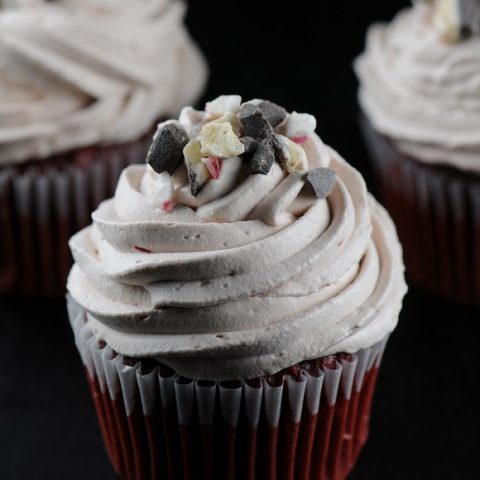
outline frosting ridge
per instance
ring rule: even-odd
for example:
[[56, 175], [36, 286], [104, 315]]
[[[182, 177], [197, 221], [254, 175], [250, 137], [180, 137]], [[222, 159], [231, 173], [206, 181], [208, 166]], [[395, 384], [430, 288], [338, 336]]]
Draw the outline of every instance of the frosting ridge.
[[131, 141], [145, 133], [160, 116], [177, 113], [183, 105], [195, 99], [203, 88], [206, 76], [206, 65], [201, 54], [182, 25], [185, 7], [181, 1], [161, 0], [149, 0], [138, 2], [100, 0], [96, 1], [62, 0], [51, 4], [42, 1], [21, 3], [17, 8], [2, 8], [0, 12], [0, 163], [12, 163], [44, 157], [70, 149], [100, 143], [104, 144]]

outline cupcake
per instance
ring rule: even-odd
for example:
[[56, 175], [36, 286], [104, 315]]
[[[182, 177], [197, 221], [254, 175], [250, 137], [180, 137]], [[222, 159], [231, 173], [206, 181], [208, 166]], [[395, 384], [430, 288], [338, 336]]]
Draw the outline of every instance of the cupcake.
[[75, 235], [70, 242], [75, 262], [68, 280], [69, 313], [77, 347], [85, 366], [107, 452], [117, 473], [123, 478], [231, 478], [235, 478], [344, 479], [351, 470], [367, 438], [372, 397], [385, 343], [396, 325], [405, 289], [400, 245], [391, 218], [367, 192], [362, 177], [315, 134], [316, 120], [312, 115], [288, 111], [270, 101], [254, 100], [242, 103], [240, 96], [222, 96], [206, 104], [205, 112], [186, 107], [178, 119], [160, 123], [144, 164], [127, 167], [121, 174], [114, 198], [103, 202], [93, 214], [93, 224]]
[[126, 0], [60, 0], [53, 3], [39, 0], [34, 2], [10, 2], [0, 10], [0, 293], [31, 296], [63, 295], [71, 260], [67, 244], [71, 235], [90, 222], [90, 214], [99, 203], [112, 195], [120, 173], [127, 164], [143, 162], [158, 120], [179, 112], [182, 106], [198, 98], [205, 83], [206, 67], [202, 56], [188, 35], [182, 22], [186, 6], [179, 1], [159, 0], [133, 2]]
[[419, 2], [399, 13], [389, 25], [374, 25], [368, 31], [366, 51], [356, 61], [356, 70], [360, 80], [359, 100], [362, 110], [361, 123], [374, 166], [380, 197], [395, 221], [404, 250], [407, 275], [415, 286], [448, 299], [471, 305], [480, 305], [480, 129], [480, 93], [479, 84], [480, 52], [480, 3], [474, 0], [454, 1], [439, 0], [431, 2]]

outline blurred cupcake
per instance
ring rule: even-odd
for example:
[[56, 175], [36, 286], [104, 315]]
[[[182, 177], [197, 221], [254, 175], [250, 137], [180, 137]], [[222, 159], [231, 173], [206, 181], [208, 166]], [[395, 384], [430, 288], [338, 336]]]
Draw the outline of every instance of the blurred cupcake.
[[204, 112], [185, 107], [178, 119], [160, 124], [144, 165], [130, 166], [123, 171], [114, 198], [102, 203], [93, 215], [93, 225], [75, 235], [70, 243], [75, 260], [68, 282], [70, 319], [86, 370], [108, 453], [117, 473], [124, 478], [233, 478], [237, 478], [344, 479], [351, 470], [368, 435], [370, 409], [377, 374], [386, 340], [396, 325], [405, 290], [401, 251], [391, 219], [367, 192], [361, 175], [315, 135], [316, 119], [309, 114], [290, 113], [269, 101], [255, 100], [243, 104], [239, 96], [223, 96], [207, 104]]
[[0, 294], [43, 295], [62, 295], [71, 262], [67, 244], [69, 236], [89, 223], [91, 211], [103, 200], [111, 196], [121, 171], [129, 164], [143, 161], [158, 120], [179, 111], [185, 103], [196, 100], [205, 85], [206, 66], [202, 56], [188, 35], [182, 22], [186, 6], [179, 1], [157, 0], [134, 2], [127, 0], [61, 0], [49, 3], [37, 1], [7, 3], [0, 12]]
[[404, 249], [408, 276], [416, 286], [450, 299], [469, 304], [480, 305], [480, 20], [480, 3], [474, 0], [456, 1], [439, 0], [431, 2], [417, 2], [414, 6], [399, 13], [390, 25], [374, 25], [368, 32], [366, 49], [355, 64], [360, 81], [359, 99], [363, 110], [362, 125], [374, 165], [381, 198], [396, 223]]

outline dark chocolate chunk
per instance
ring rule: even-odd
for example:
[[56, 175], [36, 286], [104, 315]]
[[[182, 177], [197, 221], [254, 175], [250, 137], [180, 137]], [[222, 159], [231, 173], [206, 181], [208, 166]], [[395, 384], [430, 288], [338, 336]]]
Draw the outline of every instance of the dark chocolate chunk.
[[311, 186], [316, 196], [321, 199], [328, 197], [331, 193], [336, 182], [336, 176], [335, 172], [331, 169], [327, 168], [318, 168], [308, 172], [306, 176], [307, 181]]
[[273, 147], [271, 139], [266, 139], [262, 140], [252, 158], [250, 165], [250, 170], [252, 174], [260, 174], [267, 175], [269, 172], [275, 160], [275, 156]]
[[286, 110], [282, 107], [270, 101], [266, 100], [259, 104], [260, 109], [269, 123], [275, 128], [286, 118], [287, 114]]
[[278, 135], [274, 135], [272, 138], [272, 142], [276, 159], [279, 164], [284, 169], [288, 160], [288, 152], [284, 143]]
[[167, 172], [172, 175], [183, 161], [183, 149], [189, 140], [186, 130], [177, 122], [169, 122], [161, 127], [157, 132], [155, 138], [148, 151], [146, 162], [158, 173]]
[[259, 143], [258, 141], [251, 137], [244, 137], [240, 138], [241, 143], [243, 144], [245, 148], [244, 153], [247, 154], [253, 154], [258, 149]]
[[462, 38], [465, 38], [474, 35], [480, 35], [480, 0], [458, 0], [458, 5], [460, 21], [461, 30], [460, 34]]
[[189, 166], [188, 171], [188, 175], [190, 187], [191, 195], [194, 197], [196, 197], [203, 186], [205, 182], [204, 182], [202, 177], [201, 172], [196, 169]]
[[250, 103], [246, 103], [241, 108], [239, 114], [239, 118], [245, 132], [245, 136], [250, 137], [258, 141], [262, 141], [264, 139], [269, 138], [273, 135], [273, 131], [272, 127], [259, 107]]

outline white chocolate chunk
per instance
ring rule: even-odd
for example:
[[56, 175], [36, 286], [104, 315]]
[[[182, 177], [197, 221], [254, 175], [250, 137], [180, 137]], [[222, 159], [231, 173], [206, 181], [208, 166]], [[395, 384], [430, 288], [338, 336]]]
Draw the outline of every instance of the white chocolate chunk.
[[187, 168], [192, 195], [196, 196], [202, 187], [210, 178], [210, 174], [207, 168], [202, 161], [201, 146], [197, 140], [191, 140], [185, 147], [183, 151]]
[[284, 159], [282, 162], [282, 166], [287, 173], [291, 173], [295, 172], [308, 170], [308, 160], [307, 155], [305, 151], [302, 147], [286, 137], [281, 135], [277, 135], [277, 140], [281, 143], [282, 147], [282, 155]]
[[313, 115], [307, 114], [303, 114], [295, 112], [292, 112], [288, 118], [286, 125], [286, 136], [290, 138], [299, 138], [312, 135], [316, 128], [317, 124], [316, 119]]
[[434, 5], [434, 24], [444, 39], [449, 42], [457, 42], [461, 36], [461, 20], [460, 9], [458, 0], [437, 0]]
[[201, 162], [202, 155], [201, 152], [201, 145], [199, 141], [192, 139], [188, 143], [184, 148], [183, 152], [187, 165], [196, 163]]
[[227, 122], [231, 124], [232, 126], [233, 132], [239, 137], [240, 137], [241, 131], [242, 126], [241, 125], [239, 117], [237, 114], [231, 112], [227, 112], [221, 117], [217, 119], [211, 121], [210, 123], [222, 123]]
[[238, 95], [221, 95], [214, 100], [206, 104], [206, 111], [209, 117], [220, 117], [227, 113], [237, 113], [240, 109], [241, 101], [241, 97]]
[[219, 158], [228, 158], [238, 156], [244, 153], [244, 147], [237, 135], [235, 135], [232, 125], [228, 122], [211, 122], [204, 125], [200, 133], [201, 152], [202, 156], [207, 157], [211, 156]]

